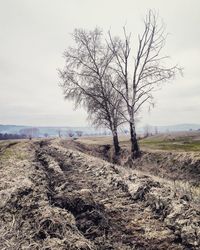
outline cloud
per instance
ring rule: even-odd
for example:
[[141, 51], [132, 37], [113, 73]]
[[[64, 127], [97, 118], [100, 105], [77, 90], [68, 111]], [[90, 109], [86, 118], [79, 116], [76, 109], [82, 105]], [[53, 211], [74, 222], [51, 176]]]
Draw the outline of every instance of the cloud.
[[148, 8], [157, 9], [167, 25], [167, 29], [170, 33], [165, 50], [172, 58], [173, 63], [179, 62], [185, 69], [184, 78], [179, 78], [171, 84], [165, 86], [155, 94], [156, 106], [150, 113], [143, 112], [142, 123], [166, 123], [189, 122], [200, 123], [200, 118], [196, 115], [200, 104], [199, 95], [200, 91], [199, 78], [200, 32], [198, 28], [200, 21], [199, 10], [200, 2], [196, 0], [191, 1], [173, 0], [166, 1], [154, 0], [147, 1], [143, 0], [139, 1], [128, 0], [124, 1], [104, 0], [100, 1], [88, 0], [83, 1], [79, 0], [72, 1], [66, 0], [57, 1], [53, 0], [12, 0], [4, 1], [0, 0], [1, 4], [0, 15], [0, 38], [1, 42], [0, 53], [0, 123], [47, 125], [87, 125], [87, 113], [82, 109], [74, 111], [72, 103], [63, 100], [62, 92], [58, 85], [59, 79], [56, 69], [63, 66], [64, 62], [62, 55], [63, 51], [73, 43], [70, 34], [76, 26], [91, 29], [97, 26], [102, 28], [106, 31], [111, 28], [113, 34], [121, 34], [123, 25], [127, 23], [127, 29], [131, 31], [133, 39], [138, 39], [136, 34], [143, 27], [141, 21]]

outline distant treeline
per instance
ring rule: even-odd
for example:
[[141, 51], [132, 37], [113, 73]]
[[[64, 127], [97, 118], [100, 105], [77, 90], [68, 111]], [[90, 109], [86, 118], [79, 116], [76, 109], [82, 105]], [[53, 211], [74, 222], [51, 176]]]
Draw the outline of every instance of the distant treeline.
[[25, 139], [28, 137], [26, 135], [22, 134], [12, 134], [4, 133], [0, 133], [0, 140], [4, 140], [15, 139]]

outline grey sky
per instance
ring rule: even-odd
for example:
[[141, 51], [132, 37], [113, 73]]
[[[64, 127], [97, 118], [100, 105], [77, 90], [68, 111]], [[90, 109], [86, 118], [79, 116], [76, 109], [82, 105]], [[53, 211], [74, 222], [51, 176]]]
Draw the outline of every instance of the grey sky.
[[82, 126], [87, 125], [85, 110], [73, 111], [73, 103], [63, 100], [62, 92], [58, 85], [59, 80], [56, 69], [63, 66], [62, 52], [73, 43], [69, 35], [78, 27], [92, 29], [97, 26], [106, 31], [111, 28], [113, 34], [122, 34], [122, 28], [126, 23], [128, 31], [132, 32], [132, 37], [137, 39], [136, 33], [142, 29], [142, 19], [149, 8], [157, 10], [167, 26], [167, 30], [170, 34], [166, 46], [166, 51], [172, 58], [172, 63], [180, 63], [184, 68], [184, 78], [180, 77], [173, 82], [165, 86], [155, 94], [156, 106], [149, 114], [144, 110], [141, 116], [141, 126], [145, 124], [160, 125], [183, 123], [200, 123], [199, 113], [200, 109], [200, 72], [199, 68], [200, 62], [200, 17], [199, 13], [200, 5], [199, 0], [123, 0], [15, 0], [0, 0], [0, 124], [48, 125]]

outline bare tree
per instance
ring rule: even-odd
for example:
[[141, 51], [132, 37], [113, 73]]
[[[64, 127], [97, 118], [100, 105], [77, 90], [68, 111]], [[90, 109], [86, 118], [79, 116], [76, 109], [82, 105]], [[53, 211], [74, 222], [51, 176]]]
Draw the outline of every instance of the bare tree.
[[59, 129], [57, 130], [58, 134], [58, 137], [61, 138], [61, 130]]
[[146, 138], [150, 136], [151, 130], [149, 125], [147, 124], [146, 124], [143, 129], [144, 129], [144, 138]]
[[119, 99], [119, 94], [112, 88], [111, 83], [116, 85], [116, 78], [111, 75], [112, 72], [109, 66], [113, 59], [113, 53], [110, 49], [107, 44], [102, 42], [102, 31], [96, 28], [95, 30], [88, 32], [81, 29], [76, 29], [73, 36], [76, 46], [65, 51], [64, 56], [66, 62], [64, 69], [59, 71], [63, 82], [61, 86], [63, 89], [65, 98], [74, 100], [76, 106], [80, 105], [84, 105], [89, 114], [89, 118], [93, 120], [93, 124], [107, 127], [112, 131], [115, 153], [118, 154], [120, 150], [117, 131], [117, 127], [123, 122], [122, 114], [122, 102], [120, 97]]
[[157, 125], [156, 127], [155, 125], [154, 130], [155, 135], [157, 135], [159, 133]]
[[116, 91], [115, 92], [109, 82], [105, 86], [105, 94], [107, 101], [102, 97], [99, 101], [100, 102], [96, 102], [93, 98], [88, 98], [87, 101], [87, 106], [88, 116], [90, 120], [92, 120], [93, 125], [97, 126], [98, 127], [105, 127], [111, 130], [113, 138], [113, 142], [115, 150], [115, 153], [118, 154], [120, 150], [118, 138], [117, 128], [123, 123], [124, 123], [124, 120], [121, 114], [122, 110], [122, 101], [119, 95]]
[[75, 134], [74, 133], [72, 130], [68, 130], [70, 131], [67, 131], [68, 136], [72, 138]]
[[80, 137], [83, 135], [83, 131], [79, 131], [81, 130], [77, 131], [76, 132], [77, 136]]
[[177, 65], [173, 66], [168, 66], [169, 64], [167, 60], [170, 57], [162, 55], [162, 50], [165, 44], [166, 38], [165, 28], [162, 22], [161, 23], [157, 14], [150, 10], [146, 16], [144, 23], [144, 30], [142, 34], [138, 36], [138, 47], [133, 61], [131, 51], [132, 53], [131, 35], [127, 35], [126, 29], [124, 27], [124, 40], [117, 37], [113, 37], [109, 31], [109, 38], [108, 45], [114, 56], [115, 61], [112, 65], [113, 73], [117, 75], [119, 80], [117, 82], [122, 83], [119, 85], [112, 84], [112, 86], [119, 94], [123, 100], [126, 106], [126, 111], [123, 112], [124, 117], [129, 124], [130, 128], [132, 158], [137, 158], [140, 154], [139, 146], [137, 141], [135, 123], [137, 114], [141, 109], [145, 103], [152, 105], [154, 104], [153, 99], [153, 91], [162, 83], [167, 82], [175, 78], [175, 77], [181, 70]]
[[50, 135], [48, 133], [44, 133], [44, 137], [46, 138]]
[[23, 134], [30, 138], [30, 139], [35, 138], [39, 136], [39, 129], [34, 127], [29, 127], [31, 128], [25, 128], [20, 130], [20, 134]]

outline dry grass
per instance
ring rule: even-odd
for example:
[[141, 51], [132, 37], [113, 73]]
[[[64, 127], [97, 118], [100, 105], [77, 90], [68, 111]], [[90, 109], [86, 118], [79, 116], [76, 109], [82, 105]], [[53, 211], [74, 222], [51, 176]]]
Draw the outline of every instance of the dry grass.
[[[12, 145], [1, 152], [0, 175], [0, 249], [29, 249], [38, 250], [42, 249], [63, 250], [76, 250], [113, 249], [119, 250], [140, 247], [140, 249], [184, 249], [184, 246], [196, 247], [199, 243], [199, 236], [198, 225], [199, 215], [196, 196], [199, 193], [197, 189], [192, 190], [188, 184], [184, 186], [182, 182], [173, 182], [136, 170], [115, 165], [83, 153], [65, 148], [56, 140], [50, 141], [22, 142]], [[176, 236], [177, 233], [183, 242], [176, 244]]]
[[[170, 151], [181, 151], [200, 152], [200, 131], [195, 131], [197, 132], [182, 132], [176, 133], [160, 134], [153, 136], [147, 137], [149, 138], [139, 140], [139, 143], [142, 150], [151, 149]], [[83, 137], [76, 140], [84, 144], [91, 145], [103, 145], [107, 144], [112, 145], [112, 137], [110, 136], [106, 136], [102, 137]], [[120, 145], [122, 148], [130, 148], [130, 140], [128, 136], [121, 136], [119, 137]]]
[[178, 196], [182, 196], [187, 195], [190, 201], [195, 203], [198, 204], [200, 203], [200, 186], [197, 186], [191, 185], [191, 183], [187, 181], [175, 180], [171, 180], [166, 178], [162, 178], [158, 176], [150, 174], [149, 172], [142, 171], [129, 169], [130, 173], [134, 173], [138, 175], [138, 176], [142, 176], [146, 175], [151, 177], [153, 180], [166, 185], [170, 187], [171, 188], [173, 193], [174, 193], [174, 197]]
[[35, 146], [30, 142], [20, 142], [10, 145], [8, 141], [1, 144], [4, 148], [0, 156], [0, 249], [6, 250], [9, 249], [15, 250], [20, 249], [31, 249], [35, 250], [50, 249], [54, 250], [58, 249], [83, 250], [89, 250], [94, 249], [91, 243], [81, 235], [76, 226], [74, 217], [71, 213], [60, 208], [51, 206], [49, 202], [48, 194], [50, 189], [49, 185], [48, 176], [43, 166], [36, 162], [35, 155]]
[[[135, 173], [142, 175], [145, 174], [152, 177], [153, 179], [166, 184], [172, 187], [174, 191], [174, 193], [185, 194], [193, 201], [199, 203], [200, 201], [200, 185], [198, 185], [198, 178], [197, 170], [200, 166], [199, 167], [200, 157], [200, 141], [200, 132], [182, 132], [178, 133], [157, 135], [139, 141], [141, 146], [143, 151], [144, 150], [148, 152], [145, 157], [138, 161], [134, 164], [134, 168], [136, 168]], [[112, 144], [112, 141], [110, 137], [89, 137], [87, 138], [82, 138], [78, 140], [79, 142], [89, 146], [90, 145], [94, 145], [98, 147], [98, 145]], [[126, 149], [130, 146], [130, 142], [126, 136], [122, 136], [124, 137], [120, 137], [120, 144], [122, 148]], [[142, 171], [138, 170], [142, 168]]]

